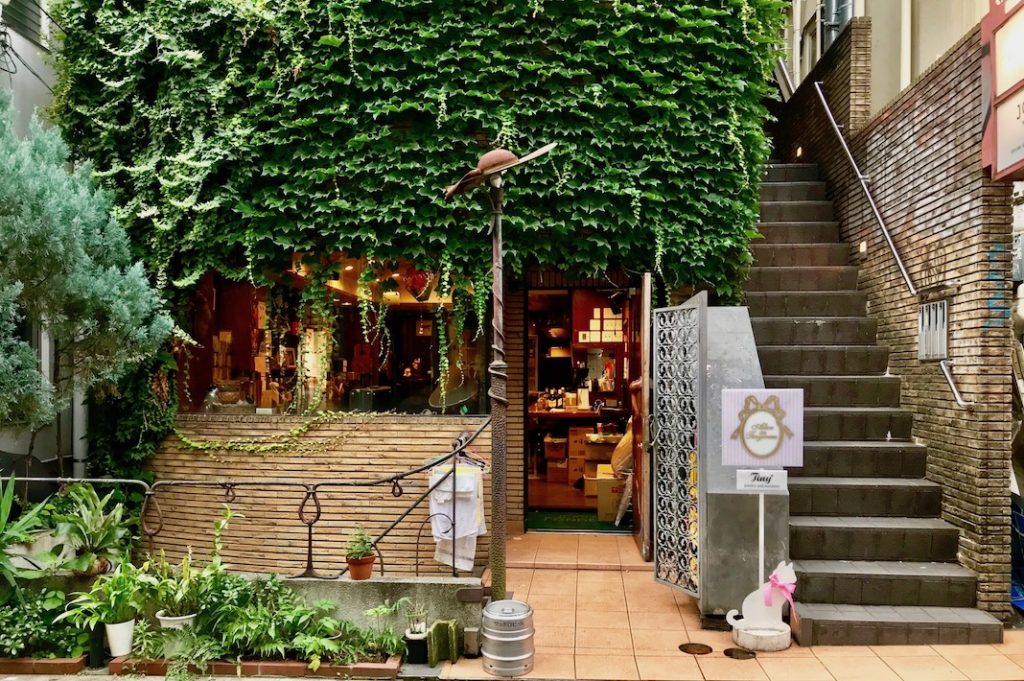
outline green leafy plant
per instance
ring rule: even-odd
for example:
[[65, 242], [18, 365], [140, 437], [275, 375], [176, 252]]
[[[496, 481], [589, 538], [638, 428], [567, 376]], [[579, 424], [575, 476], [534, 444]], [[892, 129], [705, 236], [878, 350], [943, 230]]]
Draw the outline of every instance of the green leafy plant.
[[[0, 477], [0, 580], [6, 583], [0, 591], [0, 603], [5, 602], [12, 593], [20, 598], [18, 579], [39, 576], [41, 570], [27, 570], [16, 566], [16, 558], [9, 551], [13, 546], [32, 542], [35, 532], [41, 528], [41, 513], [45, 504], [33, 505], [15, 518], [15, 481], [13, 475], [6, 482]], [[41, 559], [46, 561], [48, 557]]]
[[65, 611], [58, 616], [57, 621], [67, 620], [76, 625], [85, 629], [92, 629], [101, 624], [117, 624], [135, 619], [153, 591], [155, 584], [147, 563], [138, 568], [129, 562], [119, 564], [113, 573], [102, 575], [95, 581], [90, 591], [77, 593]]
[[72, 486], [67, 493], [67, 497], [71, 502], [66, 511], [55, 516], [57, 535], [65, 538], [66, 545], [73, 550], [75, 557], [62, 566], [79, 573], [92, 575], [104, 573], [113, 565], [125, 562], [129, 557], [134, 538], [131, 529], [135, 519], [126, 518], [124, 504], [112, 502], [115, 492], [110, 492], [101, 499], [92, 485], [79, 483]]
[[209, 575], [202, 569], [197, 569], [192, 562], [191, 548], [177, 567], [170, 566], [163, 551], [152, 562], [156, 605], [165, 617], [182, 617], [198, 613], [213, 573]]
[[155, 626], [146, 620], [142, 620], [137, 623], [134, 631], [132, 647], [132, 656], [136, 659], [142, 661], [155, 660], [163, 657], [165, 644], [168, 630]]
[[19, 602], [12, 602], [0, 607], [0, 657], [34, 657], [38, 658], [77, 657], [83, 655], [88, 647], [88, 633], [66, 623], [55, 623], [54, 619], [65, 605], [65, 593], [58, 591], [46, 589], [29, 593]]
[[370, 536], [362, 527], [356, 528], [347, 546], [346, 553], [346, 557], [353, 560], [360, 559], [375, 555], [375, 546], [373, 540]]
[[371, 626], [363, 632], [365, 646], [368, 654], [378, 659], [385, 659], [393, 655], [400, 655], [404, 653], [406, 644], [402, 636], [395, 631], [392, 621], [403, 609], [409, 606], [410, 602], [408, 598], [403, 597], [392, 603], [388, 601], [365, 611], [365, 615], [372, 621]]
[[195, 678], [194, 670], [200, 674], [206, 674], [209, 663], [222, 657], [226, 651], [220, 641], [213, 636], [199, 633], [190, 627], [174, 631], [177, 638], [177, 652], [171, 657], [166, 676], [167, 681], [188, 681]]
[[[722, 298], [739, 298], [758, 213], [758, 186], [768, 152], [765, 101], [774, 96], [770, 75], [784, 16], [779, 0], [710, 0], [693, 4], [629, 0], [584, 3], [511, 0], [498, 5], [450, 0], [422, 3], [327, 0], [311, 11], [307, 0], [256, 3], [147, 0], [121, 5], [92, 0], [59, 0], [50, 12], [65, 31], [55, 63], [59, 77], [54, 113], [78, 157], [91, 159], [133, 237], [133, 250], [184, 293], [210, 268], [232, 278], [269, 283], [301, 251], [314, 268], [334, 267], [328, 256], [338, 251], [390, 261], [406, 257], [423, 270], [437, 271], [441, 253], [450, 255], [458, 289], [483, 290], [478, 274], [489, 259], [485, 202], [477, 196], [442, 205], [439, 190], [472, 166], [483, 152], [499, 143], [520, 154], [550, 140], [562, 143], [547, 160], [509, 175], [510, 208], [505, 225], [509, 266], [520, 271], [535, 263], [585, 275], [622, 265], [639, 271], [659, 265], [668, 285], [684, 282], [715, 290]], [[486, 52], [486, 68], [475, 67]]]

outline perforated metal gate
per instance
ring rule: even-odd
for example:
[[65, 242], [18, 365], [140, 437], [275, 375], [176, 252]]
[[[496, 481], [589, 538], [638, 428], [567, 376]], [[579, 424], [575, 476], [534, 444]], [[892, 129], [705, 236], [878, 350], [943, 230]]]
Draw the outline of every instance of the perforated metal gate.
[[695, 596], [699, 596], [702, 491], [698, 473], [700, 454], [700, 430], [705, 399], [707, 294], [702, 292], [680, 306], [655, 309], [653, 313], [653, 337], [651, 438], [653, 479], [654, 551], [655, 577], [657, 581], [679, 588]]

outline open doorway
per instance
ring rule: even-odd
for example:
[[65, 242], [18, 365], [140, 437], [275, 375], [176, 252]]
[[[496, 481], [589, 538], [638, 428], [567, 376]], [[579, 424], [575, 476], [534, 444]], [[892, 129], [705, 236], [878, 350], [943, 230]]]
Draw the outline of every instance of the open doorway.
[[631, 499], [632, 441], [630, 419], [629, 385], [639, 371], [631, 290], [624, 288], [560, 288], [527, 291], [527, 393], [526, 436], [527, 505], [526, 526], [528, 530], [631, 532], [633, 519]]

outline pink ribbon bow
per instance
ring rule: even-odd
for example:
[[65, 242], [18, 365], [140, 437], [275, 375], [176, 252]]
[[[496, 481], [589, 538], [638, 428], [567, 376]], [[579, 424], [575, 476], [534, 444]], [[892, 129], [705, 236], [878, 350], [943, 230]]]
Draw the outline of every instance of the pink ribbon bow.
[[773, 604], [773, 597], [772, 592], [774, 588], [782, 591], [791, 608], [795, 608], [793, 596], [796, 586], [796, 582], [783, 582], [777, 574], [772, 574], [769, 578], [764, 590], [764, 604], [770, 608]]

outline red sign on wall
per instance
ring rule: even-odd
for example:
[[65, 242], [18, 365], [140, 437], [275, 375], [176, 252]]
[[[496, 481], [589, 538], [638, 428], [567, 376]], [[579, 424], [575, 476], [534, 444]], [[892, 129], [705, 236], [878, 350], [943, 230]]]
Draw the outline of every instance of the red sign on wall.
[[981, 37], [983, 57], [982, 69], [983, 121], [982, 160], [983, 166], [991, 169], [993, 179], [997, 181], [1024, 180], [1024, 0], [989, 0], [989, 12], [981, 21]]

